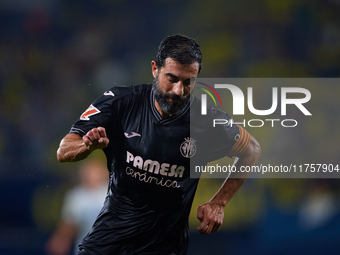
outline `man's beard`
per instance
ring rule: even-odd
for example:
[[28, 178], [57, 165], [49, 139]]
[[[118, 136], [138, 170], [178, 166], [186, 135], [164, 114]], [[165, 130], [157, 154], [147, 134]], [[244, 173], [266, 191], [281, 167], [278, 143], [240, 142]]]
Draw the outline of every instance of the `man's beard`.
[[[175, 94], [166, 93], [162, 92], [160, 88], [159, 89], [158, 78], [158, 72], [153, 82], [152, 90], [159, 105], [161, 109], [164, 113], [169, 114], [171, 115], [176, 114], [183, 110], [189, 101], [190, 99], [190, 94], [186, 96], [179, 96]], [[178, 102], [173, 102], [168, 100], [168, 99], [172, 99], [177, 101]]]

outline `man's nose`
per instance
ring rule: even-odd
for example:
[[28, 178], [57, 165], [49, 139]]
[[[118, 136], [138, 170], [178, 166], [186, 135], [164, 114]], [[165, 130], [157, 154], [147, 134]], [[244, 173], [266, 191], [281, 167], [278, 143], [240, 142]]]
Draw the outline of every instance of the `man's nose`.
[[185, 95], [184, 94], [184, 86], [182, 81], [179, 81], [173, 85], [173, 91], [176, 95], [181, 96]]

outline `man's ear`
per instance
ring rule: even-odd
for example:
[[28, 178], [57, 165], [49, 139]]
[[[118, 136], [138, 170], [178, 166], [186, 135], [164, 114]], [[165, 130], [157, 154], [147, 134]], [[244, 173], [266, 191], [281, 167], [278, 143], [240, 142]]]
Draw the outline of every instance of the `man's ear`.
[[151, 63], [152, 69], [152, 73], [154, 78], [156, 78], [157, 72], [158, 72], [158, 68], [156, 62], [153, 60]]

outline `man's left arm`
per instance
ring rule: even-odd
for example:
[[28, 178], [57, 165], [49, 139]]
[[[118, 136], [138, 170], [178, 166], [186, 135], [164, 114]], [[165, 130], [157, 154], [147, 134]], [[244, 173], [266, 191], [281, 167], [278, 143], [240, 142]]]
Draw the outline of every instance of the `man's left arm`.
[[[209, 234], [215, 232], [219, 230], [223, 222], [224, 216], [224, 209], [231, 199], [236, 192], [245, 181], [250, 173], [242, 173], [242, 176], [235, 178], [228, 178], [223, 184], [219, 190], [209, 202], [202, 205], [198, 207], [197, 214], [197, 218], [200, 220], [201, 224], [197, 229], [202, 235]], [[248, 146], [244, 152], [239, 156], [234, 165], [236, 168], [236, 172], [240, 172], [241, 166], [252, 166], [256, 164], [258, 160], [261, 153], [261, 149], [259, 144], [256, 139], [250, 136], [250, 141]]]

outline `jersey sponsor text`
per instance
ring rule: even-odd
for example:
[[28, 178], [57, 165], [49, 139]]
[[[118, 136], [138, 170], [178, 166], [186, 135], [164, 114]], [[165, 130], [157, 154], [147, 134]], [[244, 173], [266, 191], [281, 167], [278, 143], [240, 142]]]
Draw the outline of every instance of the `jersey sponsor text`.
[[159, 163], [158, 161], [149, 159], [145, 160], [141, 157], [139, 156], [135, 156], [127, 150], [127, 155], [126, 162], [128, 163], [132, 163], [133, 167], [155, 174], [159, 174], [163, 176], [174, 177], [178, 177], [182, 178], [185, 168], [184, 166], [171, 165], [168, 163]]

